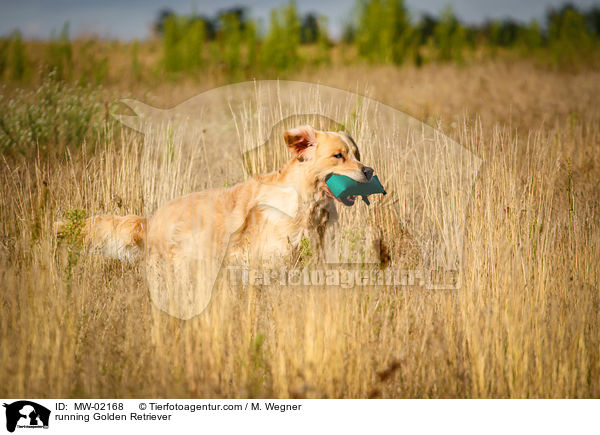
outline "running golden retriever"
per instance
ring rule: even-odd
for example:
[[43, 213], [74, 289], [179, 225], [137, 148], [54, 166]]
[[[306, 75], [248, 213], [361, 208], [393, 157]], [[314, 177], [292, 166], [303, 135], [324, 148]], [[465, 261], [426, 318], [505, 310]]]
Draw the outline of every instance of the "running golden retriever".
[[[165, 204], [149, 219], [134, 215], [122, 216], [98, 216], [87, 219], [84, 229], [85, 243], [107, 257], [133, 261], [149, 255], [172, 259], [199, 255], [199, 251], [210, 246], [212, 250], [228, 246], [233, 253], [243, 251], [250, 254], [253, 259], [280, 258], [297, 245], [307, 232], [316, 231], [321, 238], [327, 226], [337, 219], [334, 199], [350, 207], [356, 202], [354, 197], [334, 198], [325, 182], [329, 174], [342, 174], [361, 182], [368, 182], [374, 170], [360, 162], [360, 154], [355, 142], [347, 133], [318, 131], [309, 126], [300, 126], [284, 133], [285, 142], [292, 155], [288, 162], [279, 170], [271, 173], [256, 175], [244, 182], [229, 188], [210, 189], [180, 197]], [[64, 224], [59, 222], [56, 228], [59, 236]]]
[[[226, 257], [236, 262], [259, 265], [274, 265], [290, 257], [304, 236], [322, 242], [326, 228], [337, 219], [335, 200], [352, 207], [356, 197], [335, 198], [325, 182], [330, 173], [345, 175], [359, 182], [368, 182], [373, 174], [373, 169], [361, 163], [359, 151], [354, 141], [347, 133], [319, 131], [309, 126], [301, 126], [284, 132], [284, 140], [292, 156], [279, 171], [254, 176], [244, 182], [229, 188], [211, 189], [186, 195], [165, 204], [149, 219], [138, 216], [98, 216], [87, 219], [83, 230], [85, 245], [108, 257], [133, 261], [144, 258], [149, 270], [159, 270], [149, 280], [151, 284], [168, 275], [180, 281], [185, 276], [185, 283], [203, 276], [215, 275]], [[202, 302], [189, 302], [206, 306], [210, 297], [210, 291], [206, 290]], [[59, 235], [65, 224], [59, 221], [55, 227]], [[164, 293], [156, 288], [155, 301]], [[163, 301], [162, 306], [173, 304], [172, 294], [169, 301]], [[179, 312], [181, 318], [189, 315]]]

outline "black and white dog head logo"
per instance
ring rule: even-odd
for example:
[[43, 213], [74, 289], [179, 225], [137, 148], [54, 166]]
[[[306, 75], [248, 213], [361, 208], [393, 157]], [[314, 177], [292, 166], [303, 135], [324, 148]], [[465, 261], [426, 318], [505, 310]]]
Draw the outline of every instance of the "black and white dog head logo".
[[9, 432], [14, 432], [17, 427], [30, 428], [35, 428], [39, 427], [48, 428], [50, 415], [51, 411], [43, 406], [31, 401], [22, 400], [3, 405], [6, 409], [6, 427]]

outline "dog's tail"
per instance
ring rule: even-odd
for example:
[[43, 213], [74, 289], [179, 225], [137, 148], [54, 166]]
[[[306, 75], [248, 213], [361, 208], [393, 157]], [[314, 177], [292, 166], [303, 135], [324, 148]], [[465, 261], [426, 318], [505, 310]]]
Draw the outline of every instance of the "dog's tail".
[[147, 219], [136, 215], [118, 216], [103, 215], [85, 219], [82, 224], [78, 226], [71, 222], [59, 221], [54, 224], [54, 230], [57, 238], [78, 237], [86, 248], [110, 258], [125, 260], [133, 263], [143, 257], [145, 250], [145, 244], [147, 228]]

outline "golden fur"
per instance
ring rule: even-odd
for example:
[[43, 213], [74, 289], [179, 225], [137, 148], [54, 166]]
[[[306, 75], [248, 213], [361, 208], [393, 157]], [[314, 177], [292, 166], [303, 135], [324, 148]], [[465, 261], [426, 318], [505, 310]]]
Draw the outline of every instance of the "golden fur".
[[[309, 126], [303, 126], [285, 132], [284, 139], [293, 157], [279, 170], [266, 174], [256, 175], [244, 182], [229, 188], [212, 189], [190, 194], [173, 200], [160, 207], [150, 219], [136, 216], [100, 216], [87, 219], [84, 228], [84, 241], [95, 251], [109, 257], [135, 261], [145, 256], [151, 262], [159, 259], [179, 262], [187, 259], [213, 257], [219, 259], [229, 250], [230, 255], [263, 263], [285, 258], [298, 244], [304, 235], [313, 232], [322, 240], [326, 228], [337, 219], [334, 199], [325, 182], [327, 175], [334, 173], [348, 176], [360, 182], [367, 182], [373, 171], [359, 161], [360, 156], [355, 143], [347, 133], [318, 131]], [[354, 198], [343, 198], [345, 205], [354, 204]], [[57, 223], [57, 233], [61, 231], [62, 225]]]

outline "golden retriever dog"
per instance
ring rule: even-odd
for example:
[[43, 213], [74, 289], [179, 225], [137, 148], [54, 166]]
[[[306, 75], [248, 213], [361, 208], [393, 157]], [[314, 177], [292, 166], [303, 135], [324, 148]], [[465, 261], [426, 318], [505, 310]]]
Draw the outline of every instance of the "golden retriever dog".
[[[200, 285], [205, 277], [216, 276], [224, 260], [264, 266], [281, 264], [282, 259], [289, 258], [304, 237], [309, 237], [322, 243], [326, 228], [337, 220], [336, 201], [351, 207], [357, 198], [335, 198], [325, 182], [329, 174], [342, 174], [360, 182], [370, 181], [374, 169], [362, 164], [356, 143], [347, 133], [319, 131], [309, 126], [301, 126], [284, 132], [284, 140], [292, 156], [278, 171], [253, 176], [244, 182], [228, 188], [211, 189], [190, 194], [173, 200], [160, 207], [150, 219], [137, 216], [98, 216], [87, 219], [83, 231], [86, 245], [108, 257], [135, 261], [144, 258], [148, 267], [150, 285], [154, 284], [153, 299], [168, 311], [173, 313], [173, 305], [190, 304], [205, 306], [210, 298], [210, 289], [180, 293], [191, 282]], [[173, 281], [186, 284], [168, 294], [163, 291]], [[189, 313], [176, 309], [178, 317], [189, 317]], [[58, 222], [56, 231], [60, 234], [63, 224]]]

